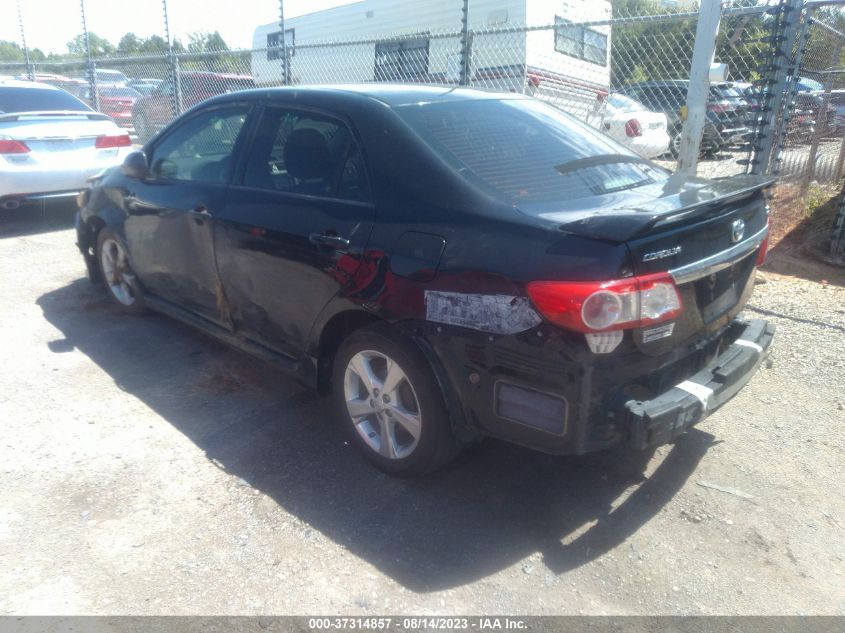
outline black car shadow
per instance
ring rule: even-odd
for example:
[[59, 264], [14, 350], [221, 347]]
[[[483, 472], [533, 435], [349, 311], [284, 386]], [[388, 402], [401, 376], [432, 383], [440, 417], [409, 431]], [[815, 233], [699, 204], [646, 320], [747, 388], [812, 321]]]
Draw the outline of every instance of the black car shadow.
[[190, 438], [217, 465], [266, 494], [283, 508], [412, 591], [430, 591], [454, 587], [486, 577], [538, 551], [551, 573], [560, 574], [581, 566], [622, 543], [660, 511], [682, 487], [708, 449], [713, 437], [695, 429], [678, 440], [648, 479], [643, 474], [651, 455], [617, 451], [582, 457], [552, 457], [491, 440], [464, 452], [454, 463], [434, 475], [416, 480], [395, 480], [373, 469], [349, 446], [333, 423], [327, 403], [267, 366], [157, 314], [133, 319], [119, 314], [100, 289], [80, 280], [38, 298], [45, 318], [65, 336], [48, 344], [54, 354], [79, 349], [113, 378], [116, 383]]

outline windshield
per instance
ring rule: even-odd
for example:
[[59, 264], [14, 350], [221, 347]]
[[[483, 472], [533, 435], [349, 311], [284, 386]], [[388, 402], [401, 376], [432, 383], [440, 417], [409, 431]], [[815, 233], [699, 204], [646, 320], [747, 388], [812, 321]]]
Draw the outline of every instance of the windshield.
[[430, 146], [460, 173], [511, 203], [561, 201], [598, 195], [628, 189], [666, 179], [669, 174], [588, 126], [549, 106], [529, 99], [489, 99], [452, 102], [400, 107], [395, 110]]
[[52, 89], [21, 87], [0, 87], [0, 113], [44, 111], [70, 111], [93, 112], [88, 106], [70, 94], [60, 89]]
[[607, 99], [609, 106], [618, 111], [627, 113], [636, 112], [642, 112], [647, 110], [647, 108], [633, 99], [624, 95], [617, 93], [612, 93]]

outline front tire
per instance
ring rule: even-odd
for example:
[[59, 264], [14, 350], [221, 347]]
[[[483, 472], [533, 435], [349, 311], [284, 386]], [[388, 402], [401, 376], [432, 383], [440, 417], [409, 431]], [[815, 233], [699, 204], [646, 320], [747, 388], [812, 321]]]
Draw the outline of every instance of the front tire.
[[422, 354], [413, 344], [382, 326], [370, 326], [354, 332], [342, 343], [333, 363], [333, 396], [338, 417], [351, 440], [371, 463], [388, 474], [404, 477], [418, 476], [438, 469], [458, 453], [458, 445], [453, 435], [443, 395], [431, 368]]
[[122, 242], [113, 231], [107, 228], [102, 228], [98, 234], [96, 252], [102, 280], [113, 302], [125, 313], [135, 315], [143, 313], [145, 308], [142, 294], [136, 278], [129, 262], [126, 250]]

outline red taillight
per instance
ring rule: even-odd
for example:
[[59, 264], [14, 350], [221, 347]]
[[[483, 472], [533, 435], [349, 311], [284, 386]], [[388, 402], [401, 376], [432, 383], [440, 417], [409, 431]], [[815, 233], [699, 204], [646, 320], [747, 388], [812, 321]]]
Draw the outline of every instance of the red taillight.
[[105, 135], [97, 137], [95, 143], [95, 147], [99, 149], [113, 148], [131, 146], [131, 140], [128, 134], [122, 134], [120, 135]]
[[637, 137], [642, 136], [642, 129], [641, 125], [637, 119], [631, 119], [626, 122], [625, 127], [625, 132], [628, 137]]
[[715, 114], [724, 114], [726, 111], [725, 105], [715, 103], [713, 104], [708, 104], [707, 109], [711, 112]]
[[548, 320], [567, 329], [588, 333], [641, 327], [675, 318], [682, 312], [682, 303], [673, 279], [667, 272], [621, 280], [607, 281], [573, 282], [542, 281], [527, 283], [527, 292], [533, 303]]
[[765, 264], [767, 254], [768, 246], [768, 241], [769, 237], [768, 233], [763, 240], [759, 248], [756, 262], [756, 266], [759, 267]]
[[20, 154], [29, 153], [30, 149], [24, 142], [8, 139], [0, 139], [0, 154]]

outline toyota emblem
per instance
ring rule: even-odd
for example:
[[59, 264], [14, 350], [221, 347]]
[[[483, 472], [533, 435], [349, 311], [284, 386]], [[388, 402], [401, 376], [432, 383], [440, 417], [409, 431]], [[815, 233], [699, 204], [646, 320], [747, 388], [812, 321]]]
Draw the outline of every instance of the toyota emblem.
[[745, 222], [741, 219], [737, 219], [732, 223], [731, 232], [731, 239], [732, 243], [737, 243], [743, 238], [745, 229]]

